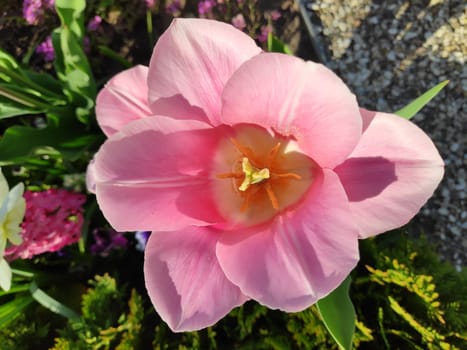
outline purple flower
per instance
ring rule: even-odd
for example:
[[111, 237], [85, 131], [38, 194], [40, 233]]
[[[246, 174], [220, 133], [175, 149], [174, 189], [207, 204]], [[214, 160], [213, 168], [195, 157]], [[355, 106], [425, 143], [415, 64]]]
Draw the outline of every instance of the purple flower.
[[202, 16], [205, 15], [211, 11], [212, 9], [216, 4], [217, 3], [213, 0], [203, 0], [198, 2], [198, 14]]
[[240, 30], [242, 30], [246, 27], [246, 23], [244, 17], [240, 12], [239, 14], [238, 14], [232, 18], [231, 22], [233, 26]]
[[28, 23], [31, 24], [38, 24], [41, 19], [42, 19], [43, 15], [42, 1], [40, 0], [24, 0], [23, 3], [23, 16]]
[[180, 0], [173, 0], [167, 4], [166, 7], [166, 12], [171, 15], [175, 17], [176, 17], [181, 9], [181, 7]]
[[45, 61], [49, 62], [54, 60], [55, 56], [54, 48], [53, 48], [51, 36], [48, 36], [46, 40], [38, 45], [36, 49], [36, 53], [42, 55]]
[[91, 245], [90, 249], [93, 254], [98, 255], [105, 257], [109, 255], [111, 251], [127, 247], [128, 241], [122, 232], [118, 232], [112, 229], [99, 228], [93, 230], [92, 233], [95, 242]]
[[137, 231], [135, 234], [135, 238], [137, 242], [136, 247], [136, 249], [140, 251], [144, 251], [146, 244], [151, 232], [149, 231]]
[[96, 15], [88, 22], [87, 29], [90, 31], [97, 31], [100, 26], [102, 22], [102, 18], [100, 16]]
[[23, 16], [28, 23], [34, 25], [38, 24], [42, 20], [44, 16], [44, 11], [47, 9], [54, 9], [55, 0], [23, 0]]

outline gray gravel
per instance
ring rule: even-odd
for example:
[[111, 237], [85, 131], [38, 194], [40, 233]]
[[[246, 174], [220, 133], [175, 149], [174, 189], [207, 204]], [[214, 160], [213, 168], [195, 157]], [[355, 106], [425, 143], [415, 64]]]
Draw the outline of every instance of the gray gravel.
[[451, 82], [433, 101], [414, 117], [413, 121], [432, 137], [446, 163], [445, 177], [434, 196], [415, 219], [429, 239], [437, 245], [441, 257], [450, 261], [460, 270], [467, 262], [467, 248], [466, 171], [467, 157], [466, 153], [467, 71], [465, 64], [467, 53], [467, 7], [462, 0], [441, 1], [365, 0], [305, 0], [301, 3], [322, 23], [315, 28], [326, 48], [330, 59], [328, 64], [350, 87], [358, 97], [361, 105], [367, 108], [390, 112], [399, 109], [428, 89], [447, 78]]

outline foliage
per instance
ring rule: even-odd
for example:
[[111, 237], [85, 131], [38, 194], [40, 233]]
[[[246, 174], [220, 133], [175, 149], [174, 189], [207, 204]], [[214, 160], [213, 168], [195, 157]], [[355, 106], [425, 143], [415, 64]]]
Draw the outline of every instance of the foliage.
[[440, 262], [434, 251], [424, 239], [410, 240], [405, 232], [400, 231], [362, 242], [362, 251], [366, 256], [364, 263], [359, 265], [353, 289], [352, 297], [361, 321], [369, 325], [378, 320], [378, 329], [373, 329], [376, 343], [383, 349], [401, 348], [406, 349], [461, 349], [466, 339], [467, 319], [465, 312], [467, 305], [465, 298], [467, 291], [467, 275], [465, 271], [458, 273], [449, 264]]
[[82, 296], [82, 316], [77, 320], [70, 320], [66, 327], [60, 331], [60, 337], [55, 339], [55, 345], [52, 349], [56, 350], [81, 349], [114, 349], [121, 350], [138, 348], [139, 340], [144, 314], [143, 302], [141, 296], [133, 289], [130, 296], [127, 309], [123, 307], [123, 300], [125, 294], [122, 288], [117, 288], [116, 280], [106, 274], [102, 276], [96, 276], [94, 280], [90, 281], [91, 288]]
[[[467, 293], [467, 273], [457, 272], [449, 264], [440, 262], [429, 244], [424, 239], [410, 240], [405, 232], [394, 232], [362, 243], [362, 262], [354, 272], [350, 294], [355, 306], [357, 317], [353, 347], [361, 349], [462, 349], [467, 339], [465, 332], [467, 321], [467, 303], [464, 297]], [[149, 306], [146, 310], [143, 305], [150, 305], [148, 300], [134, 290], [128, 293], [109, 274], [95, 277], [90, 283], [91, 288], [83, 295], [81, 305], [82, 316], [77, 320], [70, 320], [64, 328], [60, 330], [53, 349], [152, 349], [156, 350], [179, 349], [209, 350], [216, 349], [305, 349], [339, 349], [325, 327], [315, 306], [302, 312], [289, 314], [268, 309], [251, 301], [234, 310], [218, 324], [202, 331], [185, 333], [172, 333]], [[41, 324], [21, 316], [8, 327], [1, 331], [0, 336], [11, 333], [19, 344], [29, 344], [33, 332], [45, 332], [51, 328], [47, 323]]]
[[[0, 49], [0, 165], [13, 165], [7, 171], [8, 176], [21, 178], [30, 189], [66, 185], [66, 178], [78, 173], [81, 178], [94, 150], [104, 138], [97, 129], [94, 113], [95, 92], [113, 73], [137, 63], [146, 63], [154, 41], [152, 19], [164, 23], [161, 12], [169, 0], [160, 2], [147, 12], [147, 30], [150, 37], [144, 48], [138, 40], [122, 39], [124, 33], [141, 32], [134, 29], [141, 24], [141, 15], [145, 10], [144, 1], [114, 0], [85, 1], [81, 0], [56, 0], [56, 13], [60, 21], [52, 35], [56, 57], [53, 74], [39, 72], [28, 64], [35, 43], [22, 60]], [[61, 306], [38, 288], [34, 281], [15, 285], [9, 293], [0, 293], [1, 349], [12, 350], [52, 348], [56, 350], [105, 349], [245, 349], [338, 349], [337, 345], [329, 335], [316, 306], [299, 313], [289, 314], [268, 309], [251, 301], [234, 310], [217, 325], [198, 332], [174, 334], [157, 316], [144, 293], [144, 286], [132, 275], [122, 279], [136, 289], [129, 291], [106, 273], [89, 281], [90, 288], [81, 296], [81, 316], [68, 321], [53, 314], [33, 301], [39, 299], [51, 309]], [[361, 242], [361, 263], [354, 272], [350, 292], [356, 311], [355, 333], [353, 339], [353, 348], [367, 349], [461, 349], [467, 340], [467, 272], [457, 273], [450, 265], [439, 262], [436, 254], [424, 240], [410, 240], [405, 232], [400, 231]], [[245, 31], [257, 39], [267, 33], [267, 50], [291, 54], [289, 48], [271, 33], [265, 21], [272, 23], [272, 13], [262, 14], [255, 6], [256, 0], [228, 2], [204, 15], [231, 21], [234, 15], [242, 14], [246, 22]], [[70, 248], [74, 259], [69, 268], [84, 272], [86, 276], [104, 271], [124, 273], [108, 259], [97, 268], [85, 254], [86, 236], [84, 233], [79, 253]], [[397, 113], [408, 119], [448, 83], [442, 82]], [[106, 33], [84, 33], [86, 20], [97, 14], [103, 17]], [[89, 209], [85, 229], [102, 226], [96, 213]], [[86, 52], [84, 39], [88, 34], [91, 45], [90, 51]], [[29, 266], [41, 266], [45, 259], [37, 258]], [[196, 12], [196, 8], [187, 5], [181, 13]], [[76, 287], [64, 281], [60, 289]], [[56, 262], [51, 259], [46, 267], [52, 267]], [[132, 5], [135, 11], [126, 11]], [[96, 209], [94, 201], [89, 207]]]
[[[63, 162], [76, 162], [91, 146], [95, 146], [101, 138], [94, 126], [93, 110], [96, 91], [96, 87], [89, 63], [83, 49], [82, 25], [83, 20], [82, 13], [85, 5], [84, 1], [56, 1], [56, 9], [62, 23], [52, 34], [55, 52], [55, 69], [57, 78], [45, 73], [37, 73], [27, 67], [23, 67], [15, 58], [0, 49], [0, 119], [15, 118], [16, 124], [8, 123], [0, 141], [0, 165], [26, 165], [32, 162], [36, 166], [40, 165], [42, 160], [57, 158]], [[23, 115], [27, 115], [22, 119], [17, 118]]]
[[2, 350], [21, 350], [38, 349], [43, 348], [44, 344], [48, 344], [47, 335], [50, 330], [50, 322], [41, 323], [30, 309], [28, 312], [22, 314], [11, 323], [9, 327], [0, 329], [0, 339], [2, 339]]

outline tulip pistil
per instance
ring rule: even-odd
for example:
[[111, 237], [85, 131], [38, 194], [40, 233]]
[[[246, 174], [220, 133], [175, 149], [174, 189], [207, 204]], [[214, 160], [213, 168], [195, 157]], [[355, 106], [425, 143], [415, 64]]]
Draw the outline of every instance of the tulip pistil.
[[248, 189], [250, 185], [256, 184], [270, 178], [270, 173], [268, 168], [259, 169], [253, 166], [250, 162], [248, 158], [243, 157], [242, 162], [242, 168], [244, 175], [244, 179], [242, 183], [239, 187], [239, 190], [244, 192]]

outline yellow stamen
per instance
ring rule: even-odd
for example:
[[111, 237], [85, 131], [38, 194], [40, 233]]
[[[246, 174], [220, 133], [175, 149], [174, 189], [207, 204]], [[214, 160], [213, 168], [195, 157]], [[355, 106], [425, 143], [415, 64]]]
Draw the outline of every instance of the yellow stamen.
[[242, 183], [239, 188], [240, 191], [246, 191], [250, 185], [257, 184], [265, 180], [270, 178], [270, 173], [268, 168], [259, 169], [253, 166], [250, 162], [248, 158], [244, 157], [242, 160], [242, 169], [245, 177]]

